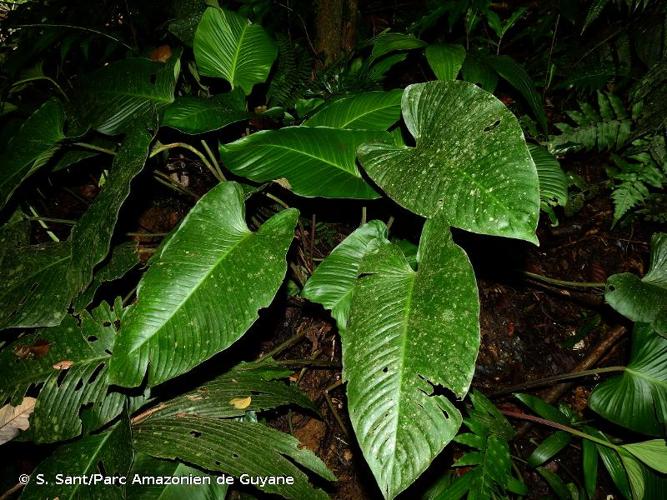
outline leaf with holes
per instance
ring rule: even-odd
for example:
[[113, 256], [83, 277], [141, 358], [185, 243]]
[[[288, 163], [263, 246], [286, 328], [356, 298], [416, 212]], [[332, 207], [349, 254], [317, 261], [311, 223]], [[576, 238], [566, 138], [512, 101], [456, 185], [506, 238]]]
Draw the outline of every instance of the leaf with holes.
[[461, 423], [461, 415], [451, 400], [441, 393], [440, 386], [459, 398], [464, 398], [472, 378], [479, 345], [479, 303], [473, 270], [464, 251], [454, 243], [446, 219], [438, 217], [427, 221], [422, 234], [418, 256], [418, 272], [412, 269], [398, 246], [386, 243], [364, 257], [358, 271], [360, 277], [355, 285], [346, 329], [341, 332], [344, 374], [346, 380], [350, 418], [362, 451], [384, 496], [391, 499], [409, 486], [453, 438]]
[[80, 326], [74, 317], [67, 315], [60, 326], [40, 330], [22, 337], [0, 350], [0, 401], [20, 402], [34, 385], [40, 386], [35, 407], [30, 420], [30, 429], [23, 434], [37, 442], [51, 442], [69, 439], [94, 430], [116, 417], [121, 411], [126, 398], [120, 393], [109, 389], [107, 378], [107, 368], [116, 333], [112, 323], [116, 318], [105, 302], [91, 314], [83, 312]]
[[237, 183], [227, 182], [217, 186], [202, 197], [154, 257], [150, 268], [144, 275], [137, 290], [137, 303], [126, 313], [110, 366], [110, 378], [118, 385], [132, 387], [139, 385], [148, 372], [148, 385], [155, 385], [186, 372], [238, 340], [256, 320], [259, 309], [269, 306], [282, 282], [286, 271], [285, 256], [293, 238], [298, 212], [294, 209], [285, 210], [273, 216], [254, 233], [246, 226], [243, 190]]
[[259, 182], [286, 179], [289, 186], [296, 194], [307, 197], [314, 197], [370, 199], [378, 198], [379, 194], [363, 179], [356, 165], [356, 150], [360, 145], [370, 142], [391, 142], [390, 134], [382, 131], [348, 130], [326, 127], [310, 127], [300, 126], [258, 132], [242, 138], [232, 143], [220, 146], [220, 156], [226, 167], [235, 174]]
[[335, 100], [321, 108], [311, 117], [302, 124], [311, 127], [321, 126], [346, 129], [359, 129], [385, 131], [400, 119], [400, 107], [402, 92], [398, 89], [386, 92], [368, 92]]
[[460, 81], [446, 81], [410, 85], [404, 92], [402, 104], [403, 117], [407, 127], [416, 140], [416, 147], [368, 144], [359, 148], [359, 155], [363, 168], [385, 193], [404, 207], [422, 216], [432, 217], [440, 210], [451, 225], [474, 232], [522, 239], [537, 243], [535, 233], [539, 212], [539, 183], [536, 170], [517, 120], [505, 106], [492, 95], [469, 83]]
[[651, 323], [654, 329], [660, 334], [667, 337], [667, 233], [655, 233], [651, 239], [651, 258], [649, 270], [642, 279], [631, 273], [615, 274], [608, 278], [605, 295], [605, 299], [615, 310], [633, 321]]
[[175, 101], [164, 109], [161, 124], [188, 134], [200, 134], [221, 129], [232, 124], [249, 119], [251, 115], [245, 110], [245, 99], [242, 93], [234, 92], [214, 96], [209, 99], [189, 96], [178, 97]]
[[159, 458], [178, 459], [210, 471], [223, 472], [237, 477], [242, 474], [267, 477], [288, 476], [294, 479], [293, 484], [267, 484], [262, 491], [294, 499], [328, 499], [323, 491], [312, 486], [302, 468], [312, 472], [327, 480], [336, 479], [316, 455], [301, 446], [296, 438], [268, 427], [260, 423], [186, 415], [172, 416], [155, 415], [147, 418], [136, 425], [133, 430], [134, 443], [137, 450]]
[[240, 87], [246, 95], [251, 93], [253, 85], [266, 81], [270, 70], [277, 55], [277, 46], [262, 28], [237, 13], [211, 6], [204, 13], [195, 33], [193, 50], [199, 73], [204, 76], [223, 78], [229, 82], [233, 89]]
[[38, 481], [31, 481], [22, 493], [21, 498], [29, 500], [41, 500], [45, 498], [58, 498], [62, 500], [85, 498], [125, 499], [125, 487], [121, 485], [96, 484], [83, 486], [79, 484], [70, 485], [58, 483], [57, 478], [80, 478], [98, 473], [108, 477], [127, 477], [133, 459], [132, 438], [128, 421], [124, 419], [112, 429], [100, 434], [91, 435], [60, 447], [37, 467], [33, 473], [33, 477], [41, 477], [44, 481], [43, 485]]
[[665, 434], [667, 418], [667, 340], [653, 332], [648, 324], [636, 323], [633, 334], [631, 358], [622, 375], [606, 380], [596, 387], [589, 399], [589, 407], [612, 422], [643, 434], [660, 436]]
[[55, 99], [51, 99], [38, 108], [24, 123], [2, 153], [3, 162], [0, 171], [0, 208], [4, 207], [11, 196], [21, 183], [41, 167], [45, 165], [58, 149], [61, 141], [65, 138], [64, 129], [65, 115], [61, 103]]
[[302, 294], [306, 299], [319, 304], [330, 310], [340, 330], [345, 329], [352, 298], [352, 294], [358, 273], [359, 267], [365, 255], [375, 250], [381, 245], [388, 242], [387, 237], [387, 229], [384, 223], [376, 220], [363, 225], [352, 233], [332, 251], [316, 269], [303, 288]]

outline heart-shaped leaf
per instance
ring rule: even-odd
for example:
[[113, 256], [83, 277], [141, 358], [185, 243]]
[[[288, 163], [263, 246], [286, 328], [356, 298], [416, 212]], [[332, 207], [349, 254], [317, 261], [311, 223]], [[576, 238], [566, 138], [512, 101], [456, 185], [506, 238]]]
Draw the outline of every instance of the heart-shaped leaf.
[[403, 118], [416, 143], [415, 147], [370, 144], [360, 148], [359, 155], [363, 167], [373, 180], [393, 199], [406, 208], [420, 215], [431, 217], [440, 210], [451, 225], [474, 232], [522, 239], [537, 243], [535, 233], [539, 212], [539, 183], [535, 167], [527, 147], [518, 121], [504, 105], [492, 95], [469, 83], [460, 81], [446, 81], [410, 85], [404, 90], [402, 105]]
[[195, 34], [193, 49], [199, 73], [204, 76], [223, 78], [229, 82], [233, 89], [240, 86], [246, 95], [251, 93], [253, 85], [266, 81], [272, 65], [277, 55], [277, 47], [261, 26], [252, 23], [247, 19], [237, 13], [211, 6], [204, 12]]
[[437, 218], [426, 221], [419, 248], [418, 271], [412, 269], [400, 249], [392, 244], [384, 244], [364, 258], [359, 269], [359, 278], [355, 288], [346, 329], [342, 333], [344, 376], [346, 380], [350, 418], [362, 451], [384, 496], [391, 499], [409, 486], [454, 437], [462, 422], [461, 415], [450, 399], [435, 389], [442, 386], [459, 398], [464, 398], [472, 379], [479, 345], [479, 303], [473, 270], [464, 251], [454, 243], [446, 219]]
[[274, 215], [255, 233], [246, 226], [242, 187], [235, 183], [227, 182], [217, 186], [200, 199], [176, 231], [153, 258], [152, 265], [142, 278], [137, 291], [137, 303], [126, 313], [109, 368], [111, 381], [122, 386], [138, 386], [148, 370], [148, 385], [154, 385], [186, 372], [238, 340], [257, 319], [258, 310], [269, 305], [283, 280], [286, 270], [285, 256], [293, 238], [298, 211], [289, 209]]

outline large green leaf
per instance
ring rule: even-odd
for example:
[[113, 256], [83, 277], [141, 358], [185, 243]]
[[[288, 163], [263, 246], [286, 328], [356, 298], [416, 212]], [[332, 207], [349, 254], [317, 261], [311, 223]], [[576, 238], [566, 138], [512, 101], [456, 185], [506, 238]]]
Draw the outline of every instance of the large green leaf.
[[206, 383], [195, 390], [161, 404], [158, 414], [162, 416], [185, 414], [196, 416], [216, 418], [242, 417], [248, 410], [258, 412], [290, 404], [295, 404], [312, 411], [317, 412], [316, 406], [295, 386], [289, 385], [280, 380], [288, 377], [293, 372], [281, 367], [270, 359], [265, 361], [253, 363], [242, 363], [218, 377]]
[[194, 477], [201, 477], [202, 484], [179, 484], [175, 481], [171, 484], [152, 484], [130, 483], [127, 489], [127, 498], [135, 500], [224, 500], [227, 494], [228, 486], [224, 484], [217, 484], [215, 475], [210, 474], [176, 461], [157, 459], [139, 452], [135, 458], [131, 473], [132, 478], [136, 476], [151, 478], [178, 478], [183, 477], [185, 481]]
[[339, 329], [345, 329], [352, 298], [352, 294], [358, 273], [359, 267], [365, 255], [377, 249], [380, 244], [387, 243], [387, 227], [380, 221], [375, 220], [364, 225], [353, 232], [331, 252], [327, 258], [318, 266], [303, 288], [302, 294], [306, 299], [319, 304], [330, 310], [337, 323]]
[[[0, 329], [11, 328], [45, 326], [54, 326], [60, 324], [76, 291], [76, 286], [70, 275], [71, 253], [71, 242], [63, 242], [34, 245], [13, 245], [5, 247], [0, 258], [0, 281], [3, 285], [0, 289]], [[5, 239], [0, 237], [0, 245], [5, 245]]]
[[6, 150], [2, 152], [2, 166], [0, 170], [0, 208], [4, 207], [14, 191], [20, 184], [48, 161], [58, 149], [59, 142], [65, 138], [63, 127], [65, 119], [63, 108], [59, 101], [53, 99], [46, 102], [28, 118], [8, 144]]
[[[32, 475], [33, 479], [25, 488], [20, 498], [26, 500], [42, 500], [46, 498], [63, 500], [87, 498], [104, 499], [125, 499], [125, 487], [119, 484], [111, 485], [104, 484], [86, 485], [65, 485], [57, 483], [57, 476], [61, 474], [61, 478], [74, 478], [96, 474], [108, 477], [127, 476], [133, 459], [132, 438], [128, 422], [124, 420], [111, 430], [103, 433], [89, 436], [59, 448], [48, 458], [39, 465]], [[43, 480], [42, 485], [38, 479]]]
[[112, 323], [116, 318], [104, 302], [93, 314], [83, 313], [79, 323], [73, 316], [66, 316], [60, 326], [43, 329], [31, 334], [23, 336], [0, 351], [0, 402], [7, 401], [20, 402], [33, 386], [39, 386], [35, 408], [27, 435], [37, 442], [52, 442], [73, 438], [85, 431], [92, 431], [117, 416], [122, 410], [125, 398], [122, 394], [108, 390], [106, 369], [116, 333]]
[[132, 180], [143, 168], [148, 156], [148, 148], [156, 133], [146, 129], [146, 123], [137, 123], [130, 128], [113, 161], [106, 183], [91, 205], [74, 227], [71, 234], [72, 248], [72, 275], [78, 291], [83, 291], [92, 281], [94, 267], [104, 260], [109, 251], [112, 237], [121, 207], [129, 194]]
[[422, 235], [418, 257], [418, 272], [412, 269], [400, 249], [392, 244], [382, 245], [363, 259], [353, 297], [346, 329], [342, 333], [344, 376], [348, 383], [347, 390], [350, 418], [362, 451], [385, 497], [392, 498], [409, 486], [428, 466], [457, 432], [462, 420], [459, 411], [446, 396], [435, 393], [434, 388], [442, 386], [459, 398], [464, 398], [472, 378], [479, 345], [479, 303], [473, 270], [464, 251], [453, 242], [447, 221], [439, 217], [426, 222]]
[[302, 124], [309, 126], [322, 126], [347, 129], [386, 130], [400, 119], [401, 89], [385, 92], [369, 92], [339, 99], [332, 102], [323, 107]]
[[428, 46], [425, 50], [425, 55], [429, 65], [438, 80], [455, 80], [461, 68], [466, 57], [466, 51], [464, 47], [460, 45], [450, 44], [434, 44]]
[[608, 278], [605, 295], [606, 301], [617, 311], [633, 321], [651, 323], [656, 331], [663, 336], [667, 336], [667, 233], [655, 233], [651, 240], [651, 258], [649, 270], [642, 279], [631, 273], [615, 274]]
[[298, 465], [328, 480], [336, 479], [317, 456], [310, 451], [301, 447], [297, 439], [259, 423], [185, 415], [176, 416], [151, 416], [135, 426], [133, 434], [137, 450], [159, 458], [178, 459], [208, 470], [226, 473], [237, 477], [242, 475], [270, 477], [288, 476], [293, 478], [293, 484], [267, 484], [262, 490], [269, 493], [279, 494], [287, 498], [299, 499], [328, 499], [324, 492], [311, 486], [306, 475]]
[[615, 423], [644, 434], [655, 435], [665, 435], [667, 416], [667, 339], [661, 337], [651, 330], [649, 325], [637, 323], [633, 333], [631, 359], [622, 375], [605, 381], [595, 388], [589, 400], [589, 406], [599, 414]]
[[532, 158], [536, 166], [539, 180], [540, 192], [540, 197], [542, 205], [563, 206], [567, 205], [568, 195], [568, 180], [556, 157], [545, 148], [539, 145], [529, 144], [529, 150]]
[[420, 215], [431, 217], [440, 209], [453, 226], [479, 233], [518, 238], [537, 243], [535, 233], [539, 212], [539, 183], [536, 170], [517, 120], [507, 108], [492, 95], [469, 83], [460, 81], [438, 82], [411, 85], [404, 91], [402, 105], [403, 117], [407, 127], [416, 140], [416, 147], [371, 144], [360, 147], [359, 156], [363, 167], [373, 180], [393, 199], [406, 208]]
[[386, 55], [392, 52], [397, 51], [411, 50], [424, 47], [427, 43], [411, 35], [400, 33], [385, 32], [380, 34], [375, 38], [370, 58], [370, 61], [373, 62]]
[[204, 76], [224, 78], [231, 84], [232, 88], [241, 87], [246, 94], [250, 94], [254, 85], [266, 81], [272, 65], [277, 55], [277, 47], [261, 26], [252, 23], [247, 19], [237, 13], [211, 6], [205, 11], [197, 28], [194, 40], [194, 53], [199, 73]]
[[177, 51], [166, 64], [144, 58], [128, 58], [110, 64], [83, 78], [78, 94], [72, 105], [77, 120], [83, 132], [89, 127], [102, 133], [112, 135], [125, 131], [126, 126], [135, 120], [140, 121], [145, 116], [151, 116], [156, 110], [174, 102], [174, 88], [180, 72], [180, 51]]
[[229, 182], [217, 186], [199, 200], [178, 229], [161, 248], [139, 284], [136, 304], [126, 314], [110, 365], [110, 377], [118, 385], [135, 386], [141, 383], [148, 368], [148, 384], [154, 385], [186, 372], [227, 347], [241, 337], [257, 318], [258, 310], [269, 305], [282, 282], [286, 269], [285, 255], [291, 243], [298, 213], [294, 208], [274, 215], [254, 233], [246, 226], [242, 190], [238, 184]]
[[622, 445], [622, 448], [629, 452], [644, 463], [653, 469], [663, 474], [667, 474], [667, 445], [664, 439], [655, 439], [647, 441]]
[[347, 130], [325, 127], [286, 127], [278, 130], [261, 131], [242, 138], [232, 143], [220, 146], [220, 154], [225, 166], [235, 174], [259, 182], [286, 179], [291, 189], [300, 196], [313, 197], [373, 199], [379, 196], [363, 179], [356, 165], [356, 150], [363, 143], [390, 141], [389, 133], [379, 131]]
[[248, 119], [251, 115], [245, 110], [245, 100], [242, 93], [233, 92], [214, 96], [210, 99], [187, 96], [176, 98], [175, 102], [164, 109], [161, 125], [170, 127], [188, 134], [200, 134], [220, 129], [234, 123]]

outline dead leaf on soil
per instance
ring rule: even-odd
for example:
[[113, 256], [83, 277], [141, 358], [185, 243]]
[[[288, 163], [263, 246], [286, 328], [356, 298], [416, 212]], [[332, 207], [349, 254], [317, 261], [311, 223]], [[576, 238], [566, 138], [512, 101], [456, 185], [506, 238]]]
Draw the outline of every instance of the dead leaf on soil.
[[0, 408], [0, 445], [5, 443], [11, 440], [17, 436], [21, 430], [27, 430], [29, 427], [29, 418], [34, 410], [36, 399], [31, 397], [24, 397], [21, 403], [17, 406], [13, 406], [8, 404]]

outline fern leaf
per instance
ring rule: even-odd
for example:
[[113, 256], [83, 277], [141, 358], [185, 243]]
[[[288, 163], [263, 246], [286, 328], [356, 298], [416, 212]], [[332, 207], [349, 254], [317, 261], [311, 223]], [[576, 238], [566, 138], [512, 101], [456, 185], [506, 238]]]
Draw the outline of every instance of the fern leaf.
[[277, 40], [278, 51], [279, 51], [277, 68], [273, 77], [267, 93], [270, 106], [281, 106], [289, 108], [293, 106], [296, 101], [304, 95], [307, 84], [311, 78], [311, 70], [312, 60], [304, 50], [293, 44], [285, 35], [278, 35]]

